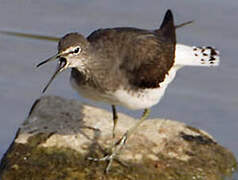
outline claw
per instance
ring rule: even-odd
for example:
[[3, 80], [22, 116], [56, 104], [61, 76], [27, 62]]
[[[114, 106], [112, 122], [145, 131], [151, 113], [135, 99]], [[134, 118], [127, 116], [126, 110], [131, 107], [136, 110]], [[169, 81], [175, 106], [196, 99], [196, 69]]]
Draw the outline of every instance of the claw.
[[113, 153], [110, 155], [106, 155], [106, 156], [102, 158], [98, 158], [88, 157], [87, 159], [91, 161], [97, 162], [102, 161], [108, 161], [107, 168], [106, 166], [105, 173], [108, 174], [109, 173], [112, 163], [113, 160], [115, 155]]
[[122, 138], [117, 141], [113, 146], [111, 152], [113, 152], [107, 155], [102, 158], [98, 158], [88, 157], [87, 159], [91, 161], [97, 162], [104, 161], [108, 161], [107, 168], [106, 166], [105, 173], [108, 174], [111, 167], [112, 162], [115, 158], [115, 157], [119, 152], [122, 148], [124, 144], [125, 145], [127, 138], [127, 133], [125, 133], [122, 137]]
[[111, 155], [107, 155], [102, 158], [97, 158], [89, 157], [87, 158], [88, 160], [97, 162], [102, 161], [108, 161], [114, 158], [112, 158], [112, 155]]
[[150, 112], [150, 110], [149, 109], [145, 109], [141, 118], [136, 124], [136, 125], [129, 129], [116, 143], [112, 146], [111, 151], [109, 154], [102, 158], [96, 158], [88, 157], [88, 160], [99, 162], [100, 161], [108, 161], [107, 168], [106, 166], [105, 173], [108, 173], [111, 167], [112, 162], [115, 158], [116, 160], [116, 156], [121, 150], [126, 143], [126, 142], [129, 137], [137, 128], [148, 116]]

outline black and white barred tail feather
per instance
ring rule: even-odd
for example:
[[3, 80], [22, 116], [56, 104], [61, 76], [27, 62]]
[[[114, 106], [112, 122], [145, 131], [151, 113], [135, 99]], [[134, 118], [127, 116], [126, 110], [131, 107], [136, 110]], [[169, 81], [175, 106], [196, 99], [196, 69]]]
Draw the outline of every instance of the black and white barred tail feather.
[[180, 66], [218, 66], [220, 61], [219, 53], [218, 49], [217, 51], [214, 47], [209, 46], [197, 47], [193, 47], [181, 44], [177, 44], [176, 46], [175, 59], [175, 65]]

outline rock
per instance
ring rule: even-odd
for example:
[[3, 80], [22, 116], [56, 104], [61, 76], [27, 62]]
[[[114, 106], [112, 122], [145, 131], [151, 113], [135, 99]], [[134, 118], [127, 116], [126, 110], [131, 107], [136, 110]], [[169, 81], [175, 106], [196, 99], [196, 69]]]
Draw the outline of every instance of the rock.
[[[28, 118], [19, 129], [15, 139], [1, 161], [0, 170], [0, 176], [2, 180], [25, 179], [32, 179], [36, 180], [41, 179], [53, 180], [64, 179], [70, 180], [99, 179], [138, 179], [142, 180], [146, 179], [175, 180], [218, 180], [231, 173], [236, 167], [236, 161], [234, 155], [228, 150], [218, 144], [210, 135], [205, 132], [175, 121], [158, 119], [146, 120], [128, 140], [126, 145], [123, 149], [118, 157], [119, 161], [114, 161], [111, 169], [108, 175], [104, 174], [104, 170], [106, 166], [106, 162], [94, 162], [87, 160], [87, 157], [103, 157], [106, 152], [105, 150], [110, 147], [113, 141], [112, 136], [112, 113], [95, 107], [81, 104], [78, 100], [67, 100], [59, 97], [47, 96], [36, 101], [31, 110]], [[119, 118], [116, 131], [117, 139], [129, 128], [135, 124], [136, 120], [123, 114], [119, 114]]]

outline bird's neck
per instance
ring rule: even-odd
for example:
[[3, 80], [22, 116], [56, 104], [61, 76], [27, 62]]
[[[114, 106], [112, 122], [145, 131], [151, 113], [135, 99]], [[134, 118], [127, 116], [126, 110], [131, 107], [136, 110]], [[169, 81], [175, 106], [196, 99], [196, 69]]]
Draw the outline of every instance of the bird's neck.
[[100, 79], [101, 75], [100, 75], [104, 70], [101, 63], [97, 61], [97, 59], [93, 52], [88, 54], [91, 54], [86, 56], [87, 58], [81, 60], [82, 62], [77, 66], [73, 68], [72, 67], [71, 76], [80, 84], [87, 84], [94, 87], [99, 87], [100, 83]]

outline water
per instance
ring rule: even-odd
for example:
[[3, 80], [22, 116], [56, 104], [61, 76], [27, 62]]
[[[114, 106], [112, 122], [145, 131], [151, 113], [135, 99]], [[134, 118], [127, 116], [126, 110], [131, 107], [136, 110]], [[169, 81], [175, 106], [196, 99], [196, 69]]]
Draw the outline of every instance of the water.
[[[190, 1], [182, 0], [178, 2], [170, 0], [132, 0], [128, 1], [122, 0], [113, 1], [105, 0], [98, 1], [54, 0], [49, 1], [45, 0], [38, 1], [34, 0], [0, 0], [0, 29], [4, 30], [33, 33], [57, 36], [63, 36], [66, 32], [78, 31], [86, 36], [96, 28], [119, 26], [133, 26], [151, 29], [159, 27], [166, 9], [172, 9], [177, 24], [190, 20], [196, 20], [193, 25], [178, 29], [177, 36], [178, 42], [193, 45], [213, 45], [221, 51], [221, 66], [217, 68], [196, 68], [188, 67], [179, 71], [174, 82], [170, 85], [166, 94], [161, 103], [152, 109], [152, 117], [158, 117], [174, 119], [205, 130], [214, 136], [218, 142], [232, 151], [238, 159], [238, 140], [237, 135], [238, 123], [237, 119], [238, 101], [238, 68], [237, 53], [238, 27], [237, 23], [238, 11], [238, 1], [234, 0], [225, 1], [221, 0], [199, 1]], [[1, 155], [5, 152], [13, 138], [17, 129], [26, 117], [30, 107], [36, 98], [40, 97], [42, 89], [55, 69], [55, 64], [50, 64], [38, 70], [33, 67], [42, 60], [56, 53], [56, 43], [11, 37], [0, 35], [0, 52], [1, 56], [0, 75], [0, 112], [1, 116], [0, 125], [0, 151]], [[68, 82], [69, 72], [63, 72], [52, 84], [47, 93], [62, 96], [68, 98], [76, 98], [80, 99], [70, 87]], [[133, 112], [122, 108], [119, 110], [134, 116], [139, 116], [139, 112]], [[110, 108], [104, 105], [100, 107]]]

